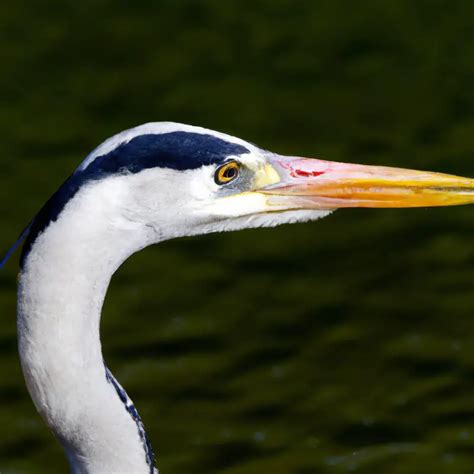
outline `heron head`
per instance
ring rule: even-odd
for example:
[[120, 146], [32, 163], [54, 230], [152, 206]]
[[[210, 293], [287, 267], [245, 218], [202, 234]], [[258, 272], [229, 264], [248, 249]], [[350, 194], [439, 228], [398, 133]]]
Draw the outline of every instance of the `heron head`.
[[260, 227], [319, 219], [337, 208], [362, 207], [379, 207], [383, 208], [444, 206], [474, 203], [474, 180], [436, 173], [403, 169], [332, 162], [323, 160], [279, 155], [234, 137], [210, 130], [182, 125], [165, 123], [145, 125], [154, 129], [154, 133], [142, 133], [112, 150], [112, 155], [101, 159], [116, 166], [121, 157], [125, 159], [128, 172], [133, 173], [136, 159], [139, 173], [134, 173], [135, 183], [130, 182], [135, 204], [130, 207], [142, 211], [141, 218], [157, 228], [165, 238], [184, 235]]
[[225, 134], [193, 126], [165, 122], [146, 124], [123, 132], [106, 141], [92, 152], [50, 200], [34, 220], [24, 251], [25, 256], [36, 238], [66, 212], [81, 212], [81, 229], [99, 224], [112, 236], [124, 229], [128, 233], [141, 229], [148, 239], [142, 245], [181, 236], [314, 220], [325, 216], [335, 209], [350, 207], [408, 207], [456, 205], [474, 203], [474, 180], [436, 173], [331, 162], [323, 160], [279, 155], [260, 148], [253, 144]]

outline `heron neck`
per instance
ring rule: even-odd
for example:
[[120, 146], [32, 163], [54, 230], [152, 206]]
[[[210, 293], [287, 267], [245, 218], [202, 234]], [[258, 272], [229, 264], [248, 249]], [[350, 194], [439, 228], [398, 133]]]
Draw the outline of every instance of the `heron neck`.
[[18, 321], [19, 353], [27, 386], [37, 409], [64, 447], [73, 473], [120, 472], [147, 473], [153, 472], [151, 450], [138, 414], [124, 391], [104, 365], [99, 331], [101, 312], [107, 288], [114, 272], [127, 257], [143, 245], [145, 239], [140, 230], [130, 224], [130, 232], [115, 232], [115, 227], [103, 216], [92, 216], [90, 227], [81, 217], [79, 208], [73, 212], [65, 212], [37, 238], [24, 264], [19, 280]]

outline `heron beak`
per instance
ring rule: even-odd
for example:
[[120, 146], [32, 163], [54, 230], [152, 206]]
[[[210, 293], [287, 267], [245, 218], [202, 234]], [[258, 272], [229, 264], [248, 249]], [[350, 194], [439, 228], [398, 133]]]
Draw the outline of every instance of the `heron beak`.
[[272, 155], [268, 161], [278, 177], [258, 191], [267, 195], [268, 205], [287, 206], [296, 209], [331, 209], [355, 207], [380, 208], [390, 208], [448, 206], [474, 203], [474, 179], [464, 178], [445, 174], [396, 168], [341, 163], [305, 158]]

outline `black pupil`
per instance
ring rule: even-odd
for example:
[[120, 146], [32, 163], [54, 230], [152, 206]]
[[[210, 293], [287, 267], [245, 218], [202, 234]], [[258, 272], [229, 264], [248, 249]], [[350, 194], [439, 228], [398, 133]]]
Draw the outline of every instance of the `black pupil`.
[[234, 166], [230, 166], [224, 170], [223, 177], [227, 179], [231, 179], [235, 177], [237, 173], [237, 171], [235, 167]]

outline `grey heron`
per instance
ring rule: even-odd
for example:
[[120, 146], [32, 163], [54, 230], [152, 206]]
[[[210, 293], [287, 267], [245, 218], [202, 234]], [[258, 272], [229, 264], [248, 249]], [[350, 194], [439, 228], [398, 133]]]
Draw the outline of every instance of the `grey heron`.
[[112, 275], [130, 255], [150, 245], [178, 237], [317, 220], [339, 208], [358, 207], [400, 207], [443, 206], [474, 203], [474, 180], [436, 173], [341, 163], [279, 155], [229, 135], [198, 127], [168, 122], [144, 124], [115, 135], [93, 150], [37, 214], [20, 239], [25, 239], [21, 259], [18, 295], [18, 331], [19, 353], [26, 384], [36, 408], [63, 447], [73, 473], [156, 473], [152, 448], [135, 406], [104, 363], [99, 330], [102, 305]]

